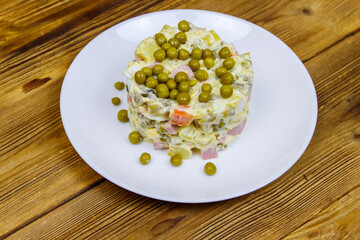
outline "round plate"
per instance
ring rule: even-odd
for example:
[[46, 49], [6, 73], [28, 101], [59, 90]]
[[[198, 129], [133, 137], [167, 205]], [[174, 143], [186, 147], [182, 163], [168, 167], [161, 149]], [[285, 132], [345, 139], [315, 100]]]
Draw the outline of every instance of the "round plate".
[[[305, 150], [310, 141], [315, 128], [317, 116], [317, 99], [312, 80], [303, 64], [290, 48], [269, 32], [253, 24], [238, 18], [214, 12], [195, 10], [170, 10], [139, 16], [120, 23], [103, 32], [82, 49], [69, 68], [63, 83], [60, 102], [62, 119], [65, 130], [72, 144], [81, 157], [97, 172], [112, 182], [133, 192], [149, 197], [168, 201], [193, 203], [217, 201], [236, 197], [258, 189], [278, 178], [296, 162]], [[235, 45], [239, 53], [250, 52], [253, 62], [254, 82], [250, 105], [250, 114], [243, 133], [229, 145], [226, 151], [219, 152], [219, 158], [211, 160], [217, 167], [217, 174], [207, 177], [203, 169], [206, 162], [196, 155], [190, 160], [184, 160], [180, 167], [171, 166], [166, 150], [154, 150], [151, 143], [143, 142], [135, 146], [129, 143], [128, 135], [131, 130], [129, 123], [122, 123], [117, 120], [117, 112], [121, 109], [127, 109], [126, 90], [118, 91], [113, 86], [116, 81], [126, 81], [122, 73], [133, 58], [136, 46], [144, 39], [160, 31], [164, 24], [175, 26], [184, 18], [197, 26], [215, 30], [224, 41]], [[142, 152], [149, 152], [152, 158], [149, 164], [144, 166], [139, 163], [139, 157]], [[119, 96], [122, 101], [120, 106], [111, 105], [111, 97]]]

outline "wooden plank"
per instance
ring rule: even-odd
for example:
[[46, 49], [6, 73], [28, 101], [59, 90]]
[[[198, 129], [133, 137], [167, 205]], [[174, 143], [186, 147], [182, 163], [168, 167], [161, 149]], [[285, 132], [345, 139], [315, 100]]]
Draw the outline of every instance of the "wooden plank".
[[[157, 10], [190, 7], [207, 9], [232, 14], [255, 22], [275, 33], [292, 47], [305, 59], [310, 58], [346, 35], [353, 33], [358, 25], [358, 8], [354, 1], [334, 1], [334, 6], [323, 2], [317, 4], [317, 11], [310, 15], [298, 11], [300, 7], [312, 4], [306, 1], [287, 1], [230, 1], [216, 2], [210, 6], [207, 1], [173, 1], [169, 2], [149, 1], [145, 3], [134, 1], [113, 1], [109, 0], [88, 2], [84, 1], [17, 1], [3, 1], [1, 6], [0, 27], [0, 123], [0, 179], [2, 183], [0, 187], [1, 198], [0, 203], [0, 235], [10, 233], [26, 225], [55, 208], [102, 181], [101, 177], [93, 171], [80, 159], [71, 146], [63, 130], [60, 119], [58, 106], [61, 83], [65, 73], [72, 60], [82, 47], [103, 30], [130, 17]], [[306, 31], [307, 38], [297, 42], [297, 32], [291, 35], [287, 34], [289, 29], [297, 29], [301, 34], [305, 25], [311, 30]], [[317, 12], [325, 12], [330, 8], [337, 10], [331, 12], [330, 18], [340, 18], [333, 22]], [[347, 104], [350, 112], [356, 110], [356, 99], [351, 98]], [[352, 114], [343, 115], [346, 124]], [[309, 178], [318, 172], [307, 172]], [[322, 39], [322, 44], [315, 44], [318, 39]], [[307, 51], [309, 46], [313, 46], [311, 51]], [[337, 137], [343, 136], [341, 131]], [[315, 158], [320, 155], [310, 155]], [[314, 23], [320, 21], [319, 25]]]
[[108, 181], [106, 181], [77, 197], [75, 202], [71, 200], [71, 204], [66, 204], [62, 206], [60, 211], [55, 210], [46, 215], [51, 218], [51, 222], [41, 220], [34, 231], [25, 233], [21, 230], [10, 236], [8, 239], [36, 239], [40, 236], [45, 239], [52, 239], [56, 238], [69, 239], [75, 239], [91, 237], [97, 239], [101, 237], [109, 239], [111, 237], [105, 233], [116, 231], [119, 235], [112, 237], [117, 238], [123, 234], [130, 232], [134, 229], [142, 225], [147, 221], [151, 220], [161, 213], [170, 209], [177, 204], [159, 201], [140, 196], [118, 187]]
[[284, 238], [288, 240], [295, 239], [358, 239], [360, 235], [360, 230], [359, 226], [360, 220], [360, 187], [358, 187], [332, 204], [331, 205], [305, 224]]
[[[72, 200], [26, 226], [9, 237], [14, 239], [40, 235], [63, 238], [78, 237], [98, 237], [134, 239], [149, 239], [154, 238], [169, 239], [198, 239], [219, 238], [242, 239], [277, 239], [288, 234], [355, 187], [360, 177], [360, 156], [359, 139], [356, 134], [360, 134], [359, 107], [360, 98], [359, 94], [360, 86], [359, 76], [360, 57], [354, 54], [360, 50], [360, 46], [353, 44], [360, 41], [360, 32], [347, 38], [305, 64], [312, 75], [318, 92], [320, 109], [317, 127], [313, 139], [306, 152], [290, 171], [271, 184], [253, 193], [234, 199], [222, 202], [203, 204], [177, 204], [166, 203], [161, 211], [152, 210], [148, 212], [147, 205], [138, 208], [134, 214], [141, 223], [126, 224], [127, 221], [133, 221], [133, 215], [128, 215], [123, 218], [123, 212], [114, 213], [118, 210], [106, 211], [105, 215], [99, 215], [98, 201], [106, 202], [103, 192], [109, 192], [115, 194], [113, 189], [108, 189], [105, 183]], [[122, 207], [113, 203], [105, 204], [104, 209], [116, 207], [117, 209]], [[144, 200], [137, 196], [136, 200], [123, 200], [128, 204]], [[97, 205], [95, 210], [85, 207]], [[155, 204], [157, 200], [149, 200], [150, 204]], [[147, 213], [138, 218], [139, 214], [144, 211]], [[54, 230], [50, 226], [60, 226]], [[79, 209], [81, 203], [86, 206]], [[134, 211], [131, 206], [128, 211]], [[117, 222], [117, 217], [122, 220]]]

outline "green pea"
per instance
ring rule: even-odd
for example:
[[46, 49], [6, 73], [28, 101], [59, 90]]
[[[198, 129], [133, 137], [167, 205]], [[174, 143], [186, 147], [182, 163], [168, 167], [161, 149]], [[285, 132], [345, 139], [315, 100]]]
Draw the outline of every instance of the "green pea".
[[215, 63], [213, 58], [209, 58], [209, 57], [205, 59], [204, 60], [204, 64], [207, 69], [209, 69], [213, 67], [214, 67]]
[[178, 72], [174, 77], [175, 81], [178, 83], [182, 82], [180, 81], [184, 81], [188, 80], [188, 76], [187, 73], [186, 73], [182, 71]]
[[114, 85], [114, 87], [118, 90], [123, 90], [125, 86], [126, 85], [122, 82], [116, 82]]
[[194, 59], [200, 60], [202, 57], [202, 51], [199, 47], [195, 47], [192, 51], [191, 53], [191, 57]]
[[151, 76], [149, 77], [148, 77], [145, 83], [145, 86], [149, 88], [155, 88], [158, 84], [158, 80]]
[[121, 101], [121, 99], [117, 97], [113, 97], [111, 100], [113, 104], [113, 105], [117, 106], [120, 105]]
[[179, 166], [181, 165], [183, 160], [181, 155], [180, 154], [177, 154], [173, 155], [170, 159], [170, 163], [174, 166]]
[[189, 92], [190, 88], [190, 85], [189, 81], [181, 81], [178, 86], [177, 88], [179, 91], [180, 92]]
[[211, 94], [207, 92], [203, 92], [201, 93], [200, 93], [198, 98], [199, 102], [209, 102], [207, 101], [211, 100]]
[[222, 75], [228, 72], [228, 70], [226, 68], [222, 67], [218, 67], [215, 71], [215, 73], [217, 77], [221, 78]]
[[187, 39], [187, 37], [185, 33], [183, 32], [179, 32], [175, 35], [175, 39], [177, 39], [180, 43], [185, 44]]
[[167, 40], [165, 36], [163, 35], [159, 36], [159, 37], [155, 39], [157, 44], [160, 46], [162, 46], [165, 42], [166, 44]]
[[175, 80], [171, 79], [169, 79], [166, 83], [169, 89], [171, 90], [176, 88], [177, 86], [177, 82], [176, 84]]
[[190, 54], [186, 49], [179, 49], [178, 52], [178, 59], [181, 60], [185, 60], [189, 58]]
[[230, 73], [228, 72], [222, 75], [220, 80], [221, 84], [225, 85], [229, 85], [233, 83], [234, 81], [234, 76]]
[[164, 50], [167, 51], [171, 46], [171, 44], [167, 42], [165, 43], [160, 47]]
[[218, 128], [221, 129], [225, 126], [225, 123], [221, 121], [218, 125]]
[[165, 50], [161, 49], [160, 49], [156, 51], [155, 50], [154, 57], [157, 62], [161, 62], [166, 58], [166, 54]]
[[196, 71], [195, 74], [195, 78], [199, 81], [203, 81], [207, 79], [208, 79], [208, 75], [207, 71], [203, 70], [204, 69], [200, 69]]
[[215, 165], [213, 163], [209, 162], [205, 164], [204, 169], [205, 173], [210, 176], [215, 174], [217, 170]]
[[178, 25], [179, 30], [184, 31], [182, 32], [186, 32], [189, 31], [190, 27], [188, 22], [185, 20], [183, 20], [179, 22]]
[[196, 85], [197, 84], [197, 80], [196, 79], [193, 79], [189, 80], [189, 82], [191, 87], [192, 87]]
[[207, 83], [206, 83], [202, 85], [201, 89], [204, 93], [205, 92], [211, 93], [212, 89], [212, 88], [211, 84]]
[[181, 44], [179, 40], [175, 38], [171, 38], [170, 40], [169, 38], [169, 42], [171, 46], [176, 48], [177, 49], [180, 45]]
[[148, 77], [152, 76], [152, 69], [148, 67], [143, 67], [142, 70], [146, 75]]
[[170, 92], [169, 97], [170, 99], [175, 100], [179, 92], [177, 89], [172, 89]]
[[164, 66], [160, 65], [161, 64], [157, 64], [155, 65], [154, 65], [152, 69], [153, 73], [153, 74], [157, 75], [163, 72], [164, 70]]
[[135, 131], [134, 131], [130, 133], [128, 137], [129, 141], [133, 144], [137, 144], [140, 143], [141, 139], [141, 136], [139, 132]]
[[188, 64], [189, 66], [192, 70], [193, 71], [198, 71], [196, 70], [200, 69], [200, 62], [196, 59], [191, 59]]
[[191, 97], [189, 93], [183, 92], [179, 92], [181, 93], [178, 93], [176, 97], [176, 101], [181, 105], [188, 105], [190, 103]]
[[207, 49], [203, 50], [202, 58], [204, 59], [209, 58], [213, 58], [214, 59], [215, 58], [213, 53], [210, 49]]
[[232, 96], [233, 92], [233, 87], [229, 85], [225, 85], [220, 88], [220, 93], [222, 97], [226, 99]]
[[162, 84], [164, 83], [157, 85], [156, 88], [156, 93], [159, 98], [167, 98], [169, 95], [169, 89], [166, 84]]
[[119, 111], [117, 115], [119, 121], [122, 122], [127, 122], [129, 121], [128, 116], [128, 111], [124, 109], [123, 109]]
[[162, 83], [166, 83], [168, 79], [169, 79], [168, 74], [164, 73], [160, 73], [159, 75], [158, 73], [157, 80]]
[[141, 154], [140, 159], [139, 159], [141, 164], [146, 165], [150, 162], [151, 158], [151, 155], [149, 153], [145, 152]]
[[235, 60], [233, 58], [229, 57], [230, 58], [226, 58], [223, 62], [223, 66], [227, 69], [229, 70], [233, 68], [235, 64]]
[[225, 59], [231, 56], [231, 52], [229, 48], [228, 47], [224, 47], [220, 49], [219, 54], [220, 58]]
[[171, 60], [176, 59], [178, 56], [178, 52], [176, 48], [174, 47], [170, 47], [167, 51], [167, 57]]
[[146, 79], [146, 74], [142, 71], [140, 70], [136, 72], [134, 76], [135, 81], [136, 83], [141, 85], [142, 84], [144, 83]]

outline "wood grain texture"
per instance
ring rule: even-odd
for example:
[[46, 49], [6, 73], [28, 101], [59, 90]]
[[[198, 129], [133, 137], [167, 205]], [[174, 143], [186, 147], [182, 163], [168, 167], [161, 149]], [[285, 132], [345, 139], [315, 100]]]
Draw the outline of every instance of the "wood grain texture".
[[360, 188], [358, 187], [332, 204], [327, 208], [321, 212], [313, 219], [302, 226], [301, 227], [284, 238], [288, 240], [301, 239], [352, 239], [354, 240], [359, 239], [360, 233], [359, 225], [360, 221]]
[[[65, 238], [113, 238], [144, 239], [148, 238], [177, 239], [227, 238], [232, 239], [277, 239], [285, 236], [291, 239], [301, 238], [354, 237], [359, 231], [359, 226], [350, 222], [358, 219], [358, 199], [360, 172], [360, 45], [360, 7], [357, 0], [338, 1], [281, 0], [269, 1], [194, 1], [127, 1], [105, 0], [100, 1], [70, 0], [35, 1], [3, 0], [0, 8], [0, 238], [8, 237], [12, 239]], [[312, 77], [318, 94], [319, 112], [317, 127], [313, 138], [304, 155], [287, 173], [271, 184], [253, 193], [234, 199], [217, 203], [189, 205], [169, 203], [150, 199], [131, 193], [108, 182], [92, 170], [77, 154], [66, 137], [60, 118], [59, 101], [61, 85], [67, 69], [78, 52], [94, 37], [112, 25], [144, 13], [175, 8], [191, 8], [209, 10], [230, 14], [251, 21], [272, 32], [290, 46], [304, 62]]]

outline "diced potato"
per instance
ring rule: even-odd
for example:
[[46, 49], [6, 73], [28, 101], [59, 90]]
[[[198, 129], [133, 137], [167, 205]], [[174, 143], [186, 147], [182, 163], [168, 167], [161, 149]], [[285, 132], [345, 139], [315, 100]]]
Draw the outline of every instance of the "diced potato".
[[168, 155], [170, 156], [174, 156], [172, 155], [178, 154], [182, 156], [184, 160], [185, 159], [190, 159], [192, 155], [192, 151], [190, 147], [191, 146], [185, 145], [174, 145], [170, 144], [169, 146]]
[[221, 40], [221, 39], [217, 33], [213, 30], [210, 30], [210, 31], [214, 37], [215, 41], [217, 41]]
[[137, 47], [135, 51], [135, 54], [136, 58], [147, 61], [155, 61], [154, 56], [155, 51], [156, 51], [161, 48], [157, 45], [157, 44], [155, 40], [151, 37], [149, 37], [142, 41]]

